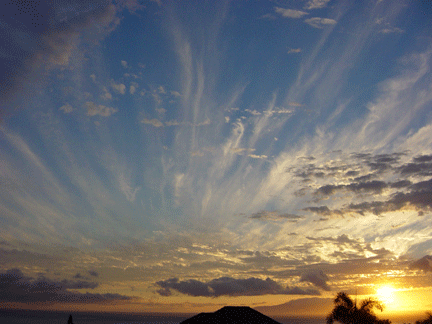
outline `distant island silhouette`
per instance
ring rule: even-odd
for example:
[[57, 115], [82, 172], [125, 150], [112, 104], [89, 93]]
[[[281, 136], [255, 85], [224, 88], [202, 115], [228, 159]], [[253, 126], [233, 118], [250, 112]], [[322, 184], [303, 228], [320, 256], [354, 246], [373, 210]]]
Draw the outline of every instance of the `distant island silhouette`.
[[245, 306], [226, 306], [213, 313], [200, 313], [192, 317], [181, 322], [180, 324], [192, 324], [213, 323], [222, 324], [226, 323], [235, 324], [254, 324], [258, 323], [263, 324], [280, 324], [280, 323], [265, 315], [249, 307]]

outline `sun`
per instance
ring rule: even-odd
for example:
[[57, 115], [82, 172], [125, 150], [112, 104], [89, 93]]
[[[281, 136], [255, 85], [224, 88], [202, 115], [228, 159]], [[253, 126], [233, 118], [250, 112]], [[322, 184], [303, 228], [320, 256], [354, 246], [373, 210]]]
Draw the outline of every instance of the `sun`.
[[376, 290], [376, 295], [380, 301], [387, 305], [392, 304], [390, 303], [394, 302], [394, 294], [395, 290], [393, 287], [386, 285], [387, 286], [382, 286]]

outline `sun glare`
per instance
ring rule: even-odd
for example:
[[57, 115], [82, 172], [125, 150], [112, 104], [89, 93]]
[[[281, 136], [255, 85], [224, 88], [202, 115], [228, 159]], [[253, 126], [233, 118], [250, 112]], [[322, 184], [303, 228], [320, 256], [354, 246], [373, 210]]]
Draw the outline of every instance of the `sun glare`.
[[394, 294], [395, 290], [393, 287], [389, 286], [386, 285], [381, 287], [376, 290], [376, 295], [381, 302], [385, 304], [386, 307], [390, 306], [390, 304], [394, 302]]

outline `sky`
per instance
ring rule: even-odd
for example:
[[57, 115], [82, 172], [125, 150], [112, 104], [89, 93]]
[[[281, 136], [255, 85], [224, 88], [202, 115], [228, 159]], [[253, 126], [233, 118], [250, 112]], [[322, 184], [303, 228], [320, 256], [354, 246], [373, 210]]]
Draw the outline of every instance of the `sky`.
[[259, 1], [67, 0], [52, 1], [5, 1], [0, 18], [0, 225], [0, 301], [3, 308], [66, 309], [148, 312], [188, 312], [213, 311], [225, 305], [247, 305], [274, 314], [324, 314], [332, 308], [332, 299], [339, 290], [362, 297], [377, 297], [387, 306], [384, 313], [416, 311], [420, 314], [432, 308], [432, 9], [427, 1], [265, 0]]

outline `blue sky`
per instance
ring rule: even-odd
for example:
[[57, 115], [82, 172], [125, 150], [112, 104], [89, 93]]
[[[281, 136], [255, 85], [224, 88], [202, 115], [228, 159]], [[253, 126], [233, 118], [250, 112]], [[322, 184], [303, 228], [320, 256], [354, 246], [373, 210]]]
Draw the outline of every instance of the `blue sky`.
[[[394, 1], [199, 1], [73, 1], [42, 4], [30, 1], [22, 5], [10, 2], [1, 17], [1, 91], [0, 160], [1, 280], [37, 285], [38, 280], [58, 286], [57, 307], [91, 301], [94, 308], [123, 309], [163, 310], [168, 304], [178, 311], [204, 309], [232, 303], [273, 305], [308, 297], [326, 300], [341, 290], [372, 296], [378, 287], [392, 283], [400, 302], [430, 294], [432, 247], [432, 166], [431, 11], [424, 2]], [[2, 291], [1, 299], [13, 303], [45, 299], [36, 293], [11, 299]], [[431, 301], [426, 299], [419, 308], [430, 308]], [[64, 296], [75, 296], [69, 304]]]

